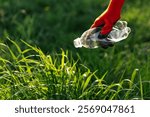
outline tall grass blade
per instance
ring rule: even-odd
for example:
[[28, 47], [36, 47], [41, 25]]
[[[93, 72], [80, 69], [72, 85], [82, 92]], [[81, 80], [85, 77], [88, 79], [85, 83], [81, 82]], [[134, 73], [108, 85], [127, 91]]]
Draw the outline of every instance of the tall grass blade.
[[97, 71], [94, 72], [90, 75], [88, 76], [83, 86], [83, 90], [81, 91], [84, 91], [87, 87], [88, 86], [90, 81], [92, 77]]

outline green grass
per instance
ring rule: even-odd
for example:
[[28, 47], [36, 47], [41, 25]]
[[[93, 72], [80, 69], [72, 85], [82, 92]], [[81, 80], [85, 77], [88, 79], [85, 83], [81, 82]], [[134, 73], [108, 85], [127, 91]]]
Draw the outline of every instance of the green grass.
[[132, 30], [127, 40], [122, 41], [111, 48], [105, 49], [100, 48], [91, 50], [83, 48], [79, 49], [74, 48], [73, 40], [79, 36], [91, 26], [96, 17], [100, 15], [108, 5], [109, 0], [64, 0], [66, 1], [58, 0], [0, 0], [0, 99], [150, 99], [150, 35], [149, 31], [150, 23], [149, 19], [150, 15], [149, 0], [134, 0], [126, 1], [122, 11], [122, 16], [121, 20], [126, 20], [129, 26]]
[[97, 70], [93, 72], [83, 64], [80, 64], [80, 59], [74, 60], [68, 51], [61, 50], [61, 53], [45, 54], [38, 47], [34, 47], [23, 41], [22, 42], [27, 46], [25, 50], [22, 50], [17, 43], [9, 39], [9, 41], [15, 46], [15, 52], [7, 45], [3, 43], [0, 43], [0, 46], [2, 49], [1, 53], [8, 55], [4, 57], [0, 57], [0, 99], [103, 99], [141, 99], [148, 98], [146, 93], [148, 93], [143, 85], [145, 85], [145, 82], [141, 80], [140, 70], [136, 69], [132, 72], [128, 78], [125, 78], [125, 73], [121, 74], [120, 81], [118, 82], [113, 82], [110, 84], [107, 83], [105, 79], [109, 72], [105, 72], [101, 77], [95, 74], [99, 71]]

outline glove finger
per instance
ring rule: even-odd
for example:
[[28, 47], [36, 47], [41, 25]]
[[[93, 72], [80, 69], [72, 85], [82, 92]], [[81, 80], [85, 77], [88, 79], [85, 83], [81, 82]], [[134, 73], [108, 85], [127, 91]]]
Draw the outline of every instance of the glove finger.
[[102, 28], [100, 32], [101, 32], [102, 35], [106, 35], [111, 32], [113, 25], [110, 21], [106, 20], [105, 19], [105, 23], [103, 24], [105, 24]]
[[103, 18], [99, 17], [98, 17], [94, 22], [90, 28], [98, 27], [102, 27], [100, 26], [104, 25], [104, 21]]
[[111, 44], [105, 45], [101, 44], [100, 46], [105, 49], [107, 49], [109, 47], [113, 47], [114, 45], [115, 44]]

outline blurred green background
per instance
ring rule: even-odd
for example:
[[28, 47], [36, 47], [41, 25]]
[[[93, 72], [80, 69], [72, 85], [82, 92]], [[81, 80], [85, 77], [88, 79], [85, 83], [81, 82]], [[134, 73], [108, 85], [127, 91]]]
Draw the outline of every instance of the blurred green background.
[[97, 17], [106, 9], [109, 2], [109, 0], [0, 0], [0, 42], [9, 43], [6, 37], [9, 36], [13, 40], [20, 44], [21, 48], [25, 48], [23, 44], [19, 41], [21, 39], [29, 43], [38, 47], [46, 53], [50, 54], [56, 52], [60, 52], [62, 47], [63, 50], [68, 50], [71, 55], [76, 59], [80, 58], [80, 62], [85, 65], [93, 71], [97, 70], [99, 75], [103, 74], [108, 70], [108, 74], [106, 80], [108, 83], [118, 81], [123, 72], [126, 71], [125, 76], [128, 77], [132, 73], [134, 69], [139, 69], [142, 79], [143, 80], [150, 80], [150, 22], [150, 4], [149, 0], [126, 0], [122, 12], [122, 16], [121, 20], [127, 20], [128, 24], [132, 31], [128, 39], [117, 44], [114, 47], [106, 49], [101, 48], [95, 49], [87, 49], [83, 48], [79, 49], [74, 48], [73, 41], [76, 38], [80, 36], [83, 32], [89, 28], [95, 19]]

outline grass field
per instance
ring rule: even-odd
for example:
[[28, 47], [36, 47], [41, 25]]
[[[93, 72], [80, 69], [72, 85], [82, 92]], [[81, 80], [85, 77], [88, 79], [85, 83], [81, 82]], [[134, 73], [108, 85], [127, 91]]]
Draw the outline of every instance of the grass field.
[[0, 0], [0, 85], [0, 99], [57, 99], [108, 99], [112, 100], [119, 99], [150, 99], [150, 35], [149, 31], [150, 23], [149, 19], [150, 15], [149, 0], [138, 0], [126, 1], [122, 13], [122, 20], [126, 20], [132, 31], [128, 39], [116, 44], [114, 47], [106, 49], [101, 48], [95, 49], [87, 49], [83, 48], [79, 49], [74, 48], [73, 40], [82, 34], [86, 30], [88, 29], [97, 16], [104, 11], [108, 4], [109, 0], [81, 0], [65, 0], [63, 3], [62, 0], [35, 0], [31, 1], [27, 0]]

